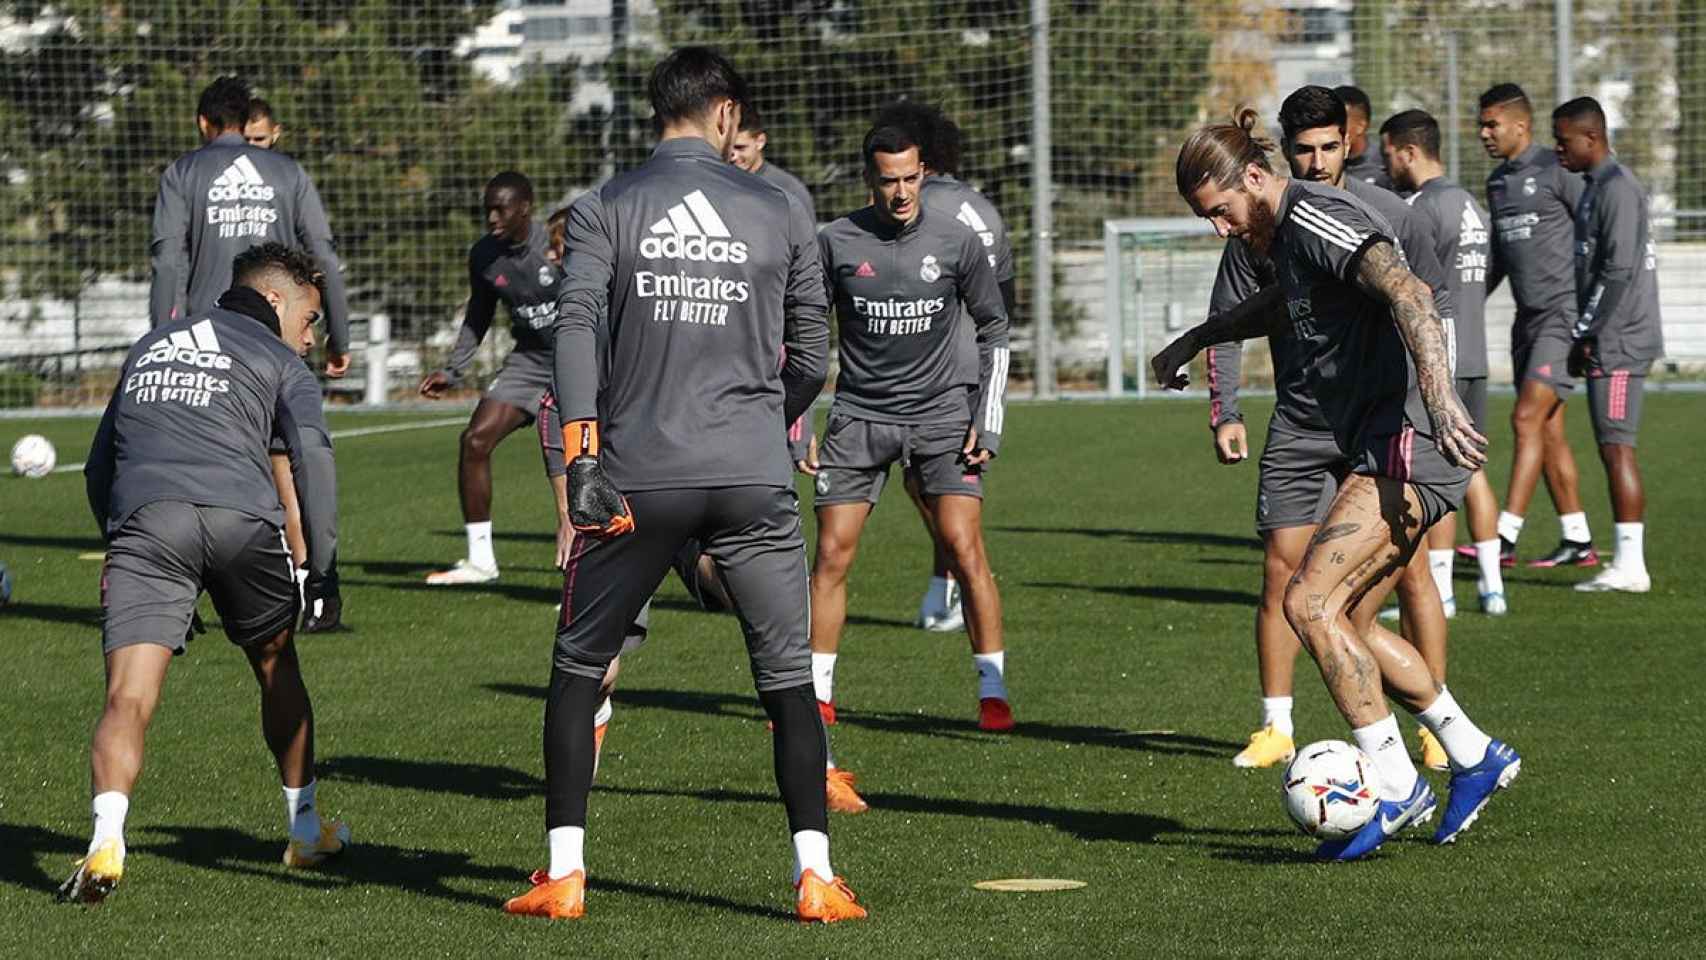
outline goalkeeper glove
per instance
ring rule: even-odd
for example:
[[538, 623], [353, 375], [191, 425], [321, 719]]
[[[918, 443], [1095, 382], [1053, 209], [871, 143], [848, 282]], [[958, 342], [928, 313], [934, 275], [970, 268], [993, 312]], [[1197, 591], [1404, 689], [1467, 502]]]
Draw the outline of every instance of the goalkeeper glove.
[[1597, 337], [1587, 336], [1574, 339], [1567, 360], [1567, 369], [1570, 377], [1583, 378], [1600, 375], [1601, 371], [1597, 348]]
[[592, 420], [578, 420], [564, 423], [564, 451], [577, 451], [566, 467], [570, 522], [576, 531], [598, 537], [612, 537], [631, 532], [635, 525], [627, 500], [613, 485], [603, 470], [598, 456], [599, 446], [597, 422]]

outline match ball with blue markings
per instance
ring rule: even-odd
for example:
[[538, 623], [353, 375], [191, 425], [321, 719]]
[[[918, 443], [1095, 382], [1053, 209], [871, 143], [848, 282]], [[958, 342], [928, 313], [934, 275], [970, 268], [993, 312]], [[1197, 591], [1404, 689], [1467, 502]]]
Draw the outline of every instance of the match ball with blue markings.
[[1285, 771], [1283, 785], [1286, 809], [1291, 818], [1304, 833], [1323, 840], [1352, 836], [1376, 814], [1379, 800], [1378, 775], [1370, 758], [1354, 745], [1339, 740], [1324, 740], [1300, 748]]

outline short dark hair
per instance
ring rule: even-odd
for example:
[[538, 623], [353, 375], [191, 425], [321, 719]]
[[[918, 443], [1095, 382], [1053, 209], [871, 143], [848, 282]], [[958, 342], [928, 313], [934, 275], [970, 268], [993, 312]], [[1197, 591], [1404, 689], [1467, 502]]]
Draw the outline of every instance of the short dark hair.
[[275, 121], [275, 115], [272, 107], [268, 101], [258, 97], [250, 100], [245, 122], [254, 122], [260, 120]]
[[251, 100], [251, 90], [247, 83], [235, 76], [220, 76], [204, 89], [198, 101], [198, 115], [208, 120], [210, 124], [219, 130], [241, 129], [248, 119]]
[[1333, 88], [1332, 92], [1343, 102], [1347, 109], [1359, 109], [1365, 117], [1372, 117], [1372, 103], [1366, 93], [1357, 86], [1346, 84]]
[[1561, 120], [1580, 123], [1585, 122], [1604, 139], [1607, 129], [1605, 114], [1600, 104], [1593, 97], [1581, 96], [1559, 105], [1553, 112], [1552, 117], [1555, 122]]
[[533, 186], [528, 177], [518, 171], [505, 170], [492, 177], [485, 187], [486, 194], [497, 189], [509, 189], [515, 192], [519, 198], [530, 203], [534, 201], [535, 196]]
[[676, 121], [696, 119], [702, 116], [720, 99], [732, 100], [744, 110], [751, 100], [747, 82], [727, 59], [709, 47], [688, 46], [673, 51], [654, 67], [648, 79], [647, 91], [658, 127]]
[[[877, 153], [890, 154], [899, 154], [919, 147], [917, 141], [908, 130], [896, 126], [878, 126], [869, 131], [863, 141], [862, 154], [865, 171], [870, 172], [875, 170], [875, 157]], [[922, 161], [922, 150], [919, 155]]]
[[740, 124], [738, 129], [742, 132], [757, 134], [761, 134], [766, 132], [764, 124], [760, 113], [756, 107], [750, 104], [743, 104]]
[[1332, 90], [1320, 85], [1307, 85], [1297, 89], [1282, 102], [1278, 117], [1284, 139], [1288, 145], [1296, 134], [1304, 130], [1332, 126], [1344, 133], [1347, 125], [1347, 114], [1345, 101]]
[[1494, 85], [1479, 97], [1479, 109], [1484, 110], [1497, 106], [1516, 104], [1525, 115], [1532, 116], [1532, 104], [1523, 89], [1518, 84], [1506, 82]]
[[874, 122], [875, 127], [896, 127], [908, 132], [919, 147], [921, 159], [932, 172], [956, 176], [960, 173], [964, 145], [962, 130], [937, 106], [911, 100], [897, 100], [880, 108]]
[[1436, 160], [1440, 157], [1441, 136], [1439, 124], [1433, 116], [1422, 110], [1410, 109], [1396, 114], [1385, 121], [1380, 128], [1380, 133], [1388, 138], [1395, 147], [1415, 146], [1428, 158]]
[[299, 286], [311, 286], [325, 296], [326, 275], [318, 262], [307, 251], [274, 241], [251, 247], [238, 254], [232, 262], [233, 285], [253, 287], [271, 275], [280, 275]]

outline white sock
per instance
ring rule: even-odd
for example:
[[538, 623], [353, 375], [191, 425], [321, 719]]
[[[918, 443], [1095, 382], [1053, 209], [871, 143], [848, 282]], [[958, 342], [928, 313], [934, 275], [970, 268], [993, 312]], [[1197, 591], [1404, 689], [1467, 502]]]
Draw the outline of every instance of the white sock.
[[594, 727], [604, 726], [610, 722], [613, 714], [613, 707], [611, 698], [605, 697], [595, 712], [594, 719]]
[[1506, 511], [1501, 511], [1496, 523], [1497, 534], [1501, 538], [1514, 544], [1518, 539], [1524, 525], [1524, 518]]
[[1352, 730], [1358, 745], [1373, 761], [1381, 779], [1381, 797], [1386, 800], [1401, 801], [1409, 797], [1419, 775], [1408, 754], [1395, 716], [1389, 713], [1385, 718], [1373, 724]]
[[1463, 769], [1474, 766], [1482, 760], [1491, 741], [1465, 714], [1447, 689], [1442, 688], [1434, 702], [1417, 715], [1417, 719], [1435, 734], [1446, 751], [1454, 769]]
[[1431, 573], [1442, 603], [1454, 600], [1452, 578], [1455, 550], [1451, 548], [1441, 550], [1428, 550], [1428, 559]]
[[315, 843], [319, 841], [321, 830], [320, 817], [316, 802], [317, 779], [300, 788], [282, 787], [286, 806], [288, 831], [292, 839]]
[[811, 656], [811, 669], [815, 696], [818, 701], [825, 703], [833, 703], [834, 672], [837, 654], [825, 654], [813, 652]]
[[1587, 519], [1585, 512], [1578, 512], [1563, 514], [1559, 516], [1563, 539], [1576, 543], [1591, 542], [1591, 536]]
[[496, 569], [496, 564], [492, 536], [492, 522], [465, 523], [467, 542], [467, 555], [470, 563], [485, 569]]
[[1008, 700], [1007, 692], [1004, 681], [1004, 650], [993, 653], [972, 655], [979, 678], [979, 699], [994, 698]]
[[578, 870], [584, 872], [585, 868], [583, 851], [586, 828], [567, 826], [548, 829], [548, 837], [550, 852], [550, 865], [547, 872], [550, 879], [555, 880], [561, 879]]
[[832, 881], [834, 876], [829, 857], [829, 838], [825, 832], [813, 830], [801, 830], [792, 835], [795, 858], [793, 876], [793, 882], [797, 885], [804, 871], [809, 869], [824, 881]]
[[1615, 534], [1615, 549], [1613, 566], [1622, 571], [1634, 573], [1646, 573], [1644, 558], [1644, 523], [1640, 522], [1625, 523], [1620, 522], [1614, 524]]
[[93, 831], [88, 853], [92, 853], [102, 844], [109, 840], [118, 840], [122, 851], [124, 824], [128, 812], [129, 800], [126, 794], [116, 791], [109, 791], [96, 795], [92, 800]]
[[1262, 712], [1262, 723], [1264, 727], [1272, 726], [1280, 733], [1288, 737], [1292, 736], [1294, 732], [1292, 716], [1293, 699], [1291, 696], [1261, 698]]
[[1503, 592], [1501, 561], [1501, 544], [1497, 538], [1491, 540], [1475, 542], [1475, 547], [1480, 575], [1478, 587], [1480, 593]]

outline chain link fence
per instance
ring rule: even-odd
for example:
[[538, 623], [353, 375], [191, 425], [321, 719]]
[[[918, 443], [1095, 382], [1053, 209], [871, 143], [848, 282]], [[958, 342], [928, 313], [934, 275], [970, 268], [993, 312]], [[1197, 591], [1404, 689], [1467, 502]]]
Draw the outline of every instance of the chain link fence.
[[[1475, 98], [1494, 82], [1520, 82], [1536, 103], [1540, 143], [1551, 142], [1544, 119], [1562, 92], [1597, 96], [1610, 113], [1615, 147], [1653, 192], [1670, 356], [1684, 368], [1705, 358], [1706, 166], [1696, 162], [1706, 106], [1706, 2], [1463, 0], [1051, 0], [530, 0], [488, 4], [453, 0], [162, 0], [146, 5], [77, 0], [0, 6], [0, 407], [86, 406], [103, 402], [122, 351], [146, 331], [149, 225], [159, 175], [176, 156], [199, 145], [193, 117], [200, 88], [220, 73], [240, 73], [272, 104], [285, 132], [276, 147], [297, 157], [316, 182], [330, 214], [352, 303], [355, 367], [333, 396], [369, 396], [368, 320], [383, 316], [386, 399], [407, 399], [420, 375], [442, 363], [461, 319], [468, 247], [481, 235], [480, 190], [497, 170], [522, 169], [537, 185], [542, 215], [649, 152], [653, 137], [643, 78], [662, 50], [687, 42], [709, 42], [727, 52], [751, 78], [770, 141], [765, 157], [803, 178], [826, 221], [864, 203], [857, 145], [878, 106], [901, 96], [940, 104], [966, 131], [963, 177], [984, 191], [1007, 219], [1017, 256], [1021, 305], [1015, 320], [1014, 394], [1107, 390], [1111, 344], [1135, 351], [1133, 339], [1110, 340], [1110, 307], [1129, 295], [1108, 272], [1106, 222], [1187, 214], [1172, 188], [1173, 151], [1190, 127], [1250, 102], [1271, 118], [1284, 94], [1301, 83], [1357, 83], [1371, 95], [1377, 117], [1418, 106], [1442, 119], [1448, 168], [1477, 194], [1492, 165], [1477, 140]], [[1156, 339], [1173, 323], [1199, 320], [1207, 295], [1194, 267], [1174, 266], [1174, 288], [1144, 291]], [[506, 334], [494, 328], [477, 366], [476, 384], [502, 359]], [[1489, 310], [1495, 361], [1505, 342], [1501, 312]]]

